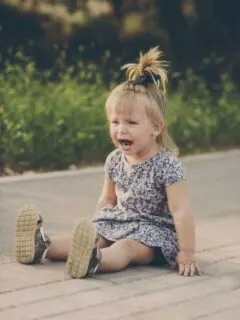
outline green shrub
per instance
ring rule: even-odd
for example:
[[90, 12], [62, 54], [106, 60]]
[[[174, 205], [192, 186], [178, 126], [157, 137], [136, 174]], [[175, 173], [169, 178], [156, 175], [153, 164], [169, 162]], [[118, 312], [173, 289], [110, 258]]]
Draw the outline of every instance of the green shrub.
[[[52, 81], [53, 75], [49, 73], [39, 73], [32, 61], [25, 61], [22, 56], [20, 61], [14, 65], [6, 64], [4, 72], [0, 76], [0, 163], [17, 171], [32, 169], [43, 170], [51, 170], [67, 168], [72, 164], [81, 165], [100, 162], [104, 160], [108, 152], [113, 148], [108, 133], [104, 110], [107, 89], [95, 66], [78, 66], [78, 69], [66, 68], [62, 73], [60, 79]], [[188, 71], [186, 80], [179, 83], [178, 89], [169, 94], [167, 109], [167, 120], [170, 131], [175, 141], [180, 148], [181, 154], [226, 147], [236, 146], [240, 144], [240, 116], [238, 104], [239, 94], [227, 76], [223, 74], [217, 93], [214, 97], [203, 82]]]
[[168, 122], [170, 131], [174, 138], [182, 153], [198, 152], [204, 150], [214, 150], [220, 148], [227, 148], [240, 145], [240, 116], [238, 104], [238, 100], [240, 96], [236, 88], [227, 76], [223, 75], [217, 88], [215, 88], [215, 94], [207, 88], [205, 83], [201, 79], [196, 77], [190, 70], [186, 75], [186, 80], [180, 82], [178, 90], [170, 95], [168, 106]]
[[86, 74], [79, 74], [72, 77], [70, 72], [64, 72], [61, 81], [55, 82], [48, 81], [39, 75], [31, 62], [24, 67], [17, 66], [8, 66], [5, 71], [0, 77], [1, 111], [1, 131], [0, 143], [2, 151], [2, 161], [16, 170], [33, 168], [56, 169], [65, 168], [72, 164], [83, 164], [91, 161], [95, 162], [103, 160], [110, 147], [110, 140], [106, 139], [107, 129], [104, 112], [104, 105], [106, 90], [100, 78], [96, 75], [94, 84], [86, 84]]

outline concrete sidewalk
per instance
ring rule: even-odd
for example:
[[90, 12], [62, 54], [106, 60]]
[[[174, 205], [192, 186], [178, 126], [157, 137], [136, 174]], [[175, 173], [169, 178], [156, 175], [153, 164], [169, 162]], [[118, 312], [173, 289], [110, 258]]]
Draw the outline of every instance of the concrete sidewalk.
[[[226, 199], [220, 192], [218, 204], [213, 194], [214, 201], [209, 208], [214, 212], [214, 202], [219, 214], [208, 215], [207, 209], [197, 220], [198, 258], [204, 276], [189, 278], [179, 277], [176, 272], [156, 267], [146, 267], [132, 268], [120, 273], [99, 275], [81, 280], [70, 279], [63, 263], [50, 263], [34, 266], [25, 266], [13, 262], [0, 265], [0, 319], [23, 320], [44, 319], [65, 320], [82, 319], [87, 320], [110, 319], [139, 320], [152, 319], [181, 320], [196, 319], [219, 320], [240, 320], [240, 209], [237, 195], [240, 189], [236, 183], [239, 179], [239, 170], [236, 174], [235, 188], [232, 187], [231, 180], [225, 181]], [[219, 165], [218, 175], [213, 178], [221, 184], [224, 182], [219, 178], [228, 166], [225, 158], [226, 166]], [[201, 181], [201, 175], [195, 191], [201, 192], [208, 187], [205, 181]], [[237, 200], [224, 207], [229, 192], [236, 195], [230, 199]], [[209, 202], [212, 198], [206, 194], [205, 202]], [[193, 174], [200, 163], [195, 162]], [[239, 151], [234, 156], [238, 163], [239, 157]], [[208, 180], [213, 170], [209, 170]], [[220, 203], [225, 210], [220, 211]], [[228, 213], [225, 208], [229, 208]]]
[[97, 319], [121, 319], [130, 320], [165, 319], [178, 320], [197, 319], [220, 320], [239, 320], [240, 314], [240, 235], [239, 230], [240, 216], [221, 219], [216, 219], [214, 227], [214, 241], [212, 235], [212, 226], [205, 222], [199, 226], [198, 231], [200, 248], [198, 253], [199, 263], [204, 274], [202, 277], [186, 278], [178, 276], [175, 272], [155, 267], [145, 267], [133, 268], [126, 271], [114, 274], [97, 275], [92, 278], [77, 280], [70, 279], [66, 272], [64, 263], [48, 263], [36, 266], [26, 266], [14, 263], [0, 265], [1, 284], [0, 289], [0, 319], [22, 320], [43, 319], [65, 320], [82, 319], [88, 320]]

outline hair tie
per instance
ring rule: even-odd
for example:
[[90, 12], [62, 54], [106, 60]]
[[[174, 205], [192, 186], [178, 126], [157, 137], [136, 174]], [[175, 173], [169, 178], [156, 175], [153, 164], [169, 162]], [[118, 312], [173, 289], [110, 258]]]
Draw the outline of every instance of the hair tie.
[[149, 74], [151, 73], [146, 73], [144, 74], [143, 74], [139, 76], [137, 76], [135, 80], [132, 80], [132, 83], [135, 85], [139, 84], [140, 85], [154, 84], [158, 84], [159, 79], [160, 81], [160, 76], [156, 74], [153, 73]]

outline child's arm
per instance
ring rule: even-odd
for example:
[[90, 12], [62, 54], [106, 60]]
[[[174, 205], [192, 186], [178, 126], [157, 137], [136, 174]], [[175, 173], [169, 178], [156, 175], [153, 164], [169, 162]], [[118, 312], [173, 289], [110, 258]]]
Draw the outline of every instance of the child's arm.
[[193, 275], [197, 273], [200, 274], [200, 272], [195, 260], [195, 230], [194, 219], [190, 211], [190, 207], [187, 192], [187, 186], [186, 181], [179, 181], [168, 186], [166, 189], [168, 200], [169, 208], [173, 216], [175, 227], [177, 232], [179, 247], [179, 251], [177, 261], [179, 268], [179, 274], [184, 276]]
[[115, 190], [115, 185], [114, 181], [107, 177], [105, 177], [103, 186], [101, 194], [96, 206], [96, 210], [98, 211], [99, 210], [105, 206], [110, 205], [114, 206], [117, 202], [117, 198]]

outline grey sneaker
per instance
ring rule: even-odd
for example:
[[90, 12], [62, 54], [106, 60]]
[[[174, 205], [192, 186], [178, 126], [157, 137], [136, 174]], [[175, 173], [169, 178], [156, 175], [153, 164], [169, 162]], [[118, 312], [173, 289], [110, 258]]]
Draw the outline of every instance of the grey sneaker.
[[17, 261], [23, 264], [35, 264], [40, 263], [46, 254], [47, 250], [51, 243], [50, 239], [43, 231], [43, 219], [34, 206], [25, 206], [19, 210], [16, 220], [15, 248], [15, 253]]
[[97, 237], [96, 232], [93, 226], [92, 222], [87, 219], [81, 219], [73, 228], [72, 238], [67, 264], [68, 271], [72, 278], [83, 278], [90, 274], [94, 274], [97, 270], [100, 262], [101, 256], [100, 250], [95, 247]]

